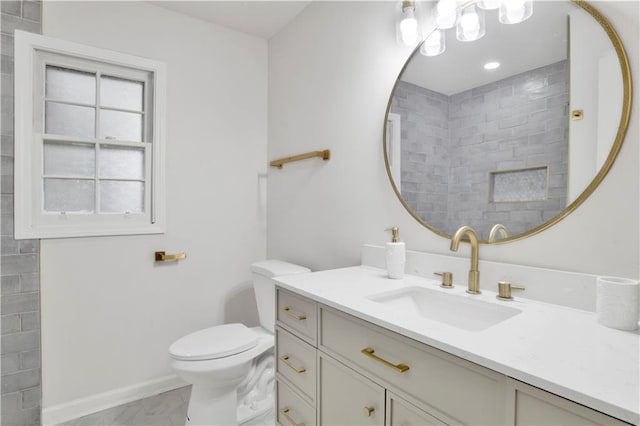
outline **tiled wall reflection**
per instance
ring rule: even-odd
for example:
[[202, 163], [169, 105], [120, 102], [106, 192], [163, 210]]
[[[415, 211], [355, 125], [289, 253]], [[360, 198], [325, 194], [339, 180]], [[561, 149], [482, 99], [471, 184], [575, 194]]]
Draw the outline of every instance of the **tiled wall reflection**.
[[13, 237], [13, 177], [14, 149], [13, 108], [14, 92], [13, 88], [14, 74], [14, 30], [20, 30], [41, 33], [41, 14], [42, 6], [40, 1], [11, 1], [1, 0], [1, 59], [1, 86], [0, 91], [2, 106], [1, 127], [1, 169], [0, 184], [1, 246], [0, 250], [1, 302], [0, 310], [2, 335], [1, 342], [1, 382], [2, 406], [0, 424], [10, 426], [28, 426], [40, 424], [41, 389], [40, 325], [38, 254], [39, 243], [34, 240], [16, 241]]
[[[397, 84], [390, 111], [401, 115], [402, 149], [402, 194], [409, 205], [428, 223], [450, 234], [463, 224], [472, 226], [482, 238], [487, 238], [490, 228], [497, 223], [508, 223], [510, 236], [521, 233], [546, 221], [561, 211], [566, 204], [567, 160], [568, 154], [568, 61], [565, 60], [449, 96], [401, 81]], [[548, 166], [548, 188], [543, 201], [490, 204], [490, 172], [529, 168], [533, 166]]]

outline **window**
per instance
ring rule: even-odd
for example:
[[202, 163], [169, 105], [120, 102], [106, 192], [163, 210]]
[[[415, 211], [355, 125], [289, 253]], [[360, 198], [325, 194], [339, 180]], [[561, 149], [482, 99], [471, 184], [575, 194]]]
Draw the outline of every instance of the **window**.
[[164, 65], [159, 62], [23, 32], [16, 32], [16, 147], [15, 230], [16, 238], [41, 238], [158, 233], [164, 232], [164, 166], [163, 159]]

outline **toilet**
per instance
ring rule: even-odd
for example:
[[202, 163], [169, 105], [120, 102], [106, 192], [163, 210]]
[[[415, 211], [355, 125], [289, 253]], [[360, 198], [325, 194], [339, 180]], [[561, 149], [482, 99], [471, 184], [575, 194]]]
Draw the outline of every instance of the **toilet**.
[[175, 341], [169, 348], [172, 368], [178, 376], [192, 385], [191, 395], [188, 406], [186, 425], [240, 425], [268, 412], [274, 408], [274, 380], [275, 372], [274, 355], [275, 287], [272, 277], [311, 272], [308, 268], [277, 260], [267, 260], [251, 264], [254, 290], [261, 326], [250, 328], [238, 323], [220, 325], [197, 331]]

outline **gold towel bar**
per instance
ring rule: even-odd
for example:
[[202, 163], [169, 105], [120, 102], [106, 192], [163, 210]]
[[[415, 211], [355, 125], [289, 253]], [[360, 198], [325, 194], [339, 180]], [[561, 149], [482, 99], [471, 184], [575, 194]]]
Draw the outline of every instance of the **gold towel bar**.
[[163, 251], [156, 251], [155, 254], [155, 261], [159, 262], [163, 261], [176, 260], [186, 259], [186, 253], [171, 254], [167, 254]]
[[331, 150], [327, 149], [322, 151], [315, 151], [293, 156], [271, 161], [270, 165], [275, 167], [282, 168], [284, 164], [298, 161], [316, 157], [320, 157], [324, 160], [330, 160], [330, 151]]

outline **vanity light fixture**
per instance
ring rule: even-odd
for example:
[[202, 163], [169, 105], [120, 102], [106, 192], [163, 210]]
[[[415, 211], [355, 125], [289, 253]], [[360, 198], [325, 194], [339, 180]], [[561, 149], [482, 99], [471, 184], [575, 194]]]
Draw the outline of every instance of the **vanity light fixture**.
[[416, 4], [415, 0], [401, 2], [401, 12], [398, 19], [397, 32], [399, 43], [406, 46], [413, 46], [422, 40], [426, 40], [420, 48], [421, 55], [430, 56], [437, 56], [445, 51], [445, 30], [456, 27], [456, 40], [467, 42], [477, 40], [485, 36], [485, 11], [498, 10], [498, 20], [504, 24], [514, 24], [522, 22], [532, 16], [533, 10], [533, 0], [438, 0], [431, 8], [433, 19], [427, 20], [431, 22], [430, 26], [419, 24], [416, 14]]
[[439, 55], [444, 52], [446, 47], [445, 42], [445, 35], [443, 30], [436, 29], [427, 37], [421, 47], [420, 52], [425, 56], [435, 56]]
[[483, 37], [485, 33], [484, 10], [478, 8], [474, 5], [471, 5], [463, 9], [461, 16], [456, 27], [456, 38], [460, 41], [474, 41]]
[[498, 62], [494, 61], [490, 62], [488, 62], [483, 66], [485, 70], [492, 70], [496, 69], [502, 65]]
[[492, 10], [497, 9], [501, 6], [502, 0], [480, 0], [478, 3], [478, 7], [485, 10]]
[[516, 24], [524, 21], [533, 15], [533, 0], [502, 0], [499, 9], [499, 21], [504, 24]]
[[415, 2], [411, 0], [409, 1], [403, 1], [401, 8], [401, 15], [398, 27], [400, 41], [405, 45], [410, 46], [414, 46], [419, 40], [418, 23], [415, 14]]
[[452, 28], [454, 27], [458, 19], [459, 9], [458, 9], [456, 0], [439, 0], [436, 6], [436, 27], [442, 30]]

